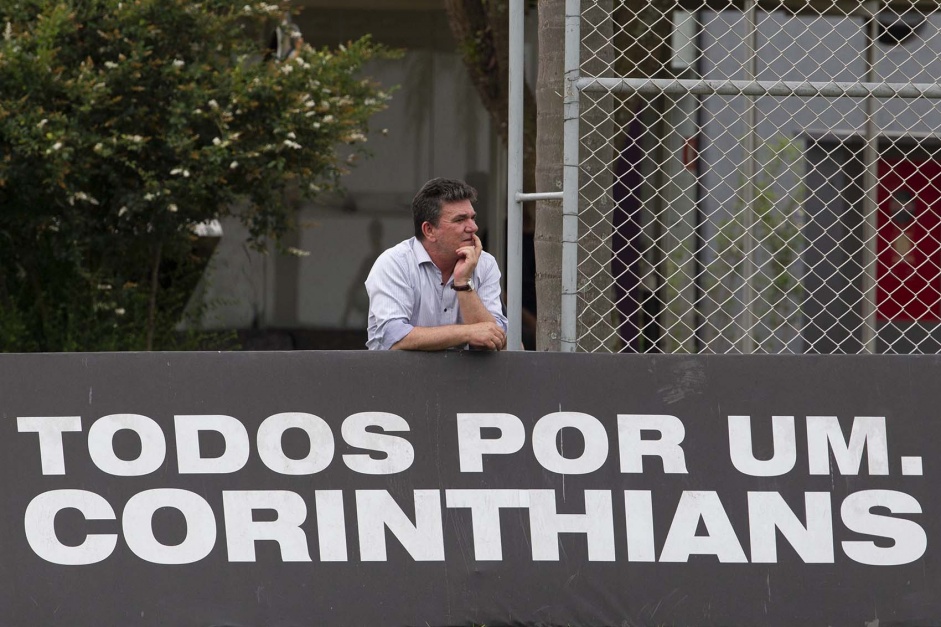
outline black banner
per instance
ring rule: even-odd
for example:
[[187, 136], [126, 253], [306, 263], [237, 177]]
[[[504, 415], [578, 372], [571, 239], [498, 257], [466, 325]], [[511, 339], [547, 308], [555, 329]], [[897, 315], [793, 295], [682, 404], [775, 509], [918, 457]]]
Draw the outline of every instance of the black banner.
[[941, 521], [937, 460], [941, 441], [941, 359], [930, 357], [653, 356], [453, 352], [437, 353], [245, 353], [0, 355], [0, 495], [4, 514], [0, 520], [0, 625], [179, 626], [669, 625], [786, 626], [937, 625], [941, 620]]

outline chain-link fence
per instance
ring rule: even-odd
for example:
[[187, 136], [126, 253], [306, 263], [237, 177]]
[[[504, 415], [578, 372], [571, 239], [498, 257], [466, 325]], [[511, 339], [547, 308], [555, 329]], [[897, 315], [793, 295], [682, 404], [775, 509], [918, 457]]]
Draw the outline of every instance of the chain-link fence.
[[725, 353], [941, 353], [941, 15], [932, 4], [831, 0], [716, 2], [712, 0], [646, 0], [642, 2], [583, 0], [578, 18], [581, 44], [578, 78], [579, 184], [578, 211], [576, 345], [582, 351]]

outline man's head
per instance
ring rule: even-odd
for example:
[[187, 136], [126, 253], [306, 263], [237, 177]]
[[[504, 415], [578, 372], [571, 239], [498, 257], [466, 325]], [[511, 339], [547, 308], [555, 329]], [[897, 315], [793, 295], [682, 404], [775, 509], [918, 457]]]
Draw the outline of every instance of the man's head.
[[475, 202], [477, 198], [477, 191], [462, 181], [442, 178], [436, 178], [429, 181], [421, 188], [412, 201], [412, 205], [415, 235], [419, 240], [424, 239], [423, 226], [426, 221], [437, 228], [441, 215], [441, 210], [444, 204], [453, 202], [466, 201]]

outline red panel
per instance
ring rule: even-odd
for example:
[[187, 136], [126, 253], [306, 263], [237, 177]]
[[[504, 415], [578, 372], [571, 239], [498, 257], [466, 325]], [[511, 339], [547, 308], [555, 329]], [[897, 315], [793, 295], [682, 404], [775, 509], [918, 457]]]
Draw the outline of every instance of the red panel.
[[877, 265], [877, 318], [881, 321], [941, 321], [941, 218], [941, 164], [932, 161], [884, 160], [879, 162]]

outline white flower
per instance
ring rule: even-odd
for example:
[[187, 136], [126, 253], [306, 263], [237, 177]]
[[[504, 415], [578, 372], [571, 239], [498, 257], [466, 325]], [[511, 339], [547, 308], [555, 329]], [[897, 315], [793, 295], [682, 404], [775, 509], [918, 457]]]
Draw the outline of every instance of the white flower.
[[145, 200], [147, 201], [151, 201], [153, 200], [155, 196], [151, 193], [147, 193], [144, 197]]
[[328, 124], [333, 122], [334, 121], [334, 117], [332, 115], [328, 115], [323, 118], [323, 122]]
[[183, 169], [178, 167], [171, 170], [170, 174], [174, 176], [182, 174], [183, 170]]
[[136, 143], [140, 143], [143, 141], [143, 137], [139, 135], [132, 135], [134, 136], [130, 136], [127, 138]]
[[99, 142], [98, 144], [97, 142], [93, 149], [96, 152], [101, 152], [99, 151], [103, 150], [103, 144]]
[[293, 149], [298, 149], [302, 148], [302, 146], [296, 142], [290, 140], [286, 140], [282, 143], [286, 146]]
[[287, 253], [296, 257], [305, 257], [310, 256], [311, 252], [293, 247], [287, 247]]
[[119, 210], [118, 213], [118, 217], [122, 217], [123, 216], [128, 212], [128, 208], [126, 206], [122, 206]]
[[281, 66], [281, 70], [284, 74], [288, 74], [292, 72], [294, 67], [288, 64], [285, 64]]
[[97, 285], [97, 289], [101, 291], [108, 291], [112, 290], [112, 285], [106, 283], [102, 283]]
[[173, 62], [173, 66], [177, 68], [181, 68], [184, 67], [185, 63], [182, 59], [175, 59]]
[[41, 129], [48, 123], [48, 119], [43, 119], [37, 124], [37, 128]]
[[114, 311], [115, 314], [119, 316], [123, 316], [126, 312], [127, 311], [123, 308], [116, 308]]
[[176, 213], [178, 210], [178, 206], [175, 204], [171, 203], [167, 208], [171, 213]]
[[287, 133], [287, 137], [291, 139], [296, 139], [296, 134], [292, 131]]
[[114, 69], [118, 67], [118, 64], [114, 62], [110, 61], [106, 61], [104, 64], [106, 68], [110, 69]]
[[239, 164], [238, 163], [237, 161], [232, 161], [229, 167], [234, 170], [235, 169], [237, 168]]
[[222, 141], [219, 137], [215, 137], [212, 141], [213, 145], [218, 146], [220, 146], [222, 142]]
[[7, 21], [5, 26], [4, 33], [4, 39], [9, 42], [12, 38], [12, 25], [10, 21]]
[[52, 150], [56, 150], [56, 151], [62, 148], [63, 145], [62, 142], [57, 142], [52, 146]]
[[218, 103], [215, 99], [211, 99], [208, 103], [209, 107], [213, 109], [217, 109], [219, 108], [219, 104]]

